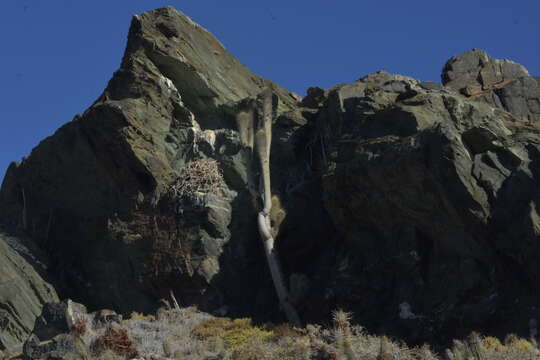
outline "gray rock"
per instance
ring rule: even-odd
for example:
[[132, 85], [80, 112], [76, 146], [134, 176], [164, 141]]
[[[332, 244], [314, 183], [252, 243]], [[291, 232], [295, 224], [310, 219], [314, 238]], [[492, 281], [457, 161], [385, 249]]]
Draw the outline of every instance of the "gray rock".
[[[51, 270], [61, 280], [65, 295], [82, 300], [88, 307], [148, 313], [173, 290], [181, 305], [197, 304], [202, 309], [225, 309], [229, 317], [249, 315], [258, 320], [281, 320], [254, 220], [261, 204], [257, 194], [259, 172], [253, 154], [235, 123], [237, 112], [252, 106], [257, 117], [257, 93], [270, 86], [276, 99], [271, 154], [273, 225], [278, 230], [276, 246], [294, 303], [305, 322], [326, 321], [331, 310], [340, 307], [354, 312], [359, 323], [374, 331], [398, 335], [417, 342], [464, 337], [471, 329], [495, 333], [519, 332], [530, 318], [539, 318], [537, 283], [540, 273], [539, 215], [540, 135], [536, 120], [538, 78], [530, 77], [520, 64], [493, 59], [477, 49], [450, 60], [443, 71], [444, 87], [381, 71], [331, 89], [311, 88], [303, 101], [281, 87], [251, 73], [205, 30], [169, 6], [134, 17], [123, 62], [101, 97], [86, 111], [39, 144], [25, 160], [11, 165], [0, 189], [0, 220], [11, 232], [24, 231], [53, 255]], [[195, 196], [173, 202], [168, 191], [191, 160], [214, 158], [223, 172], [224, 182], [214, 194], [197, 191]], [[34, 343], [28, 343], [28, 353], [48, 353]], [[62, 325], [54, 325], [46, 336], [54, 335]]]
[[[332, 130], [328, 139], [329, 163], [323, 168], [322, 191], [325, 208], [335, 227], [335, 240], [319, 252], [327, 254], [311, 264], [312, 272], [305, 268], [300, 271], [315, 281], [303, 315], [315, 319], [322, 309], [340, 306], [355, 311], [359, 323], [382, 332], [393, 332], [420, 342], [443, 334], [448, 338], [461, 336], [461, 326], [451, 325], [460, 319], [467, 327], [502, 333], [527, 321], [526, 310], [505, 310], [518, 296], [530, 315], [536, 298], [534, 280], [540, 275], [536, 265], [540, 250], [535, 241], [538, 223], [536, 212], [539, 191], [534, 187], [540, 134], [536, 128], [484, 103], [469, 101], [457, 94], [424, 88], [406, 80], [411, 89], [403, 94], [401, 89], [369, 84], [388, 84], [388, 81], [361, 81], [329, 91], [328, 109], [321, 110], [314, 128], [326, 123]], [[400, 325], [399, 310], [402, 303], [410, 304], [420, 321]], [[522, 273], [529, 279], [515, 288], [515, 275]], [[375, 73], [365, 79], [381, 76]], [[368, 309], [379, 309], [372, 313]]]
[[319, 87], [310, 87], [307, 91], [307, 95], [302, 100], [302, 105], [308, 108], [319, 108], [323, 106], [326, 98], [327, 92], [323, 89]]
[[483, 51], [474, 49], [463, 54], [451, 58], [444, 67], [442, 74], [442, 79], [444, 85], [474, 99], [487, 102], [493, 106], [501, 108], [524, 120], [533, 121], [540, 121], [540, 86], [537, 78], [530, 76], [527, 70], [521, 65], [511, 61], [494, 59]]
[[440, 84], [435, 82], [430, 81], [420, 82], [419, 85], [420, 87], [426, 90], [442, 90], [443, 88], [444, 87]]
[[58, 335], [70, 332], [74, 322], [78, 319], [87, 314], [87, 310], [85, 306], [67, 299], [60, 302], [52, 302], [45, 304], [39, 317], [36, 319], [32, 333], [41, 341], [49, 340]]
[[[32, 335], [30, 337], [25, 343], [23, 347], [23, 353], [26, 359], [37, 360], [52, 360], [63, 359], [67, 360], [84, 359], [87, 354], [89, 353], [81, 354], [77, 352], [77, 342], [79, 340], [68, 334], [61, 334], [48, 341], [40, 342], [36, 336]], [[83, 345], [78, 348], [84, 349]]]
[[493, 58], [483, 51], [477, 49], [473, 49], [458, 56], [455, 56], [448, 60], [444, 67], [442, 74], [442, 80], [444, 85], [459, 91], [464, 91], [469, 86], [473, 85], [482, 90], [486, 90], [501, 82], [515, 79], [520, 77], [529, 76], [528, 71], [521, 65], [509, 60], [498, 60]]
[[[290, 112], [299, 99], [296, 95], [252, 73], [234, 57], [205, 29], [170, 6], [135, 16], [132, 21], [126, 49], [120, 69], [116, 72], [103, 93], [89, 109], [37, 146], [28, 158], [10, 166], [0, 190], [0, 221], [11, 231], [24, 230], [38, 243], [52, 249], [52, 266], [65, 291], [65, 297], [81, 300], [91, 308], [110, 308], [123, 312], [137, 311], [147, 313], [155, 309], [159, 299], [167, 296], [170, 290], [183, 294], [181, 301], [185, 305], [195, 303], [201, 306], [221, 306], [227, 293], [257, 290], [259, 276], [242, 270], [254, 261], [240, 253], [247, 248], [250, 254], [258, 254], [258, 245], [239, 233], [232, 238], [230, 228], [239, 226], [250, 233], [256, 231], [252, 208], [255, 201], [246, 185], [251, 177], [250, 152], [242, 147], [231, 115], [236, 103], [245, 98], [252, 98], [269, 86], [279, 98], [279, 115]], [[196, 158], [215, 158], [223, 172], [225, 183], [219, 195], [199, 198], [206, 201], [190, 204], [180, 212], [173, 211], [165, 195], [169, 187], [182, 171], [185, 164]], [[304, 119], [287, 116], [288, 126], [299, 127]], [[224, 265], [233, 268], [229, 276], [238, 280], [225, 279], [220, 270]], [[225, 251], [232, 240], [240, 244], [235, 251]], [[261, 273], [265, 267], [262, 261], [254, 273]], [[233, 222], [233, 218], [243, 219], [240, 226]], [[230, 282], [236, 284], [232, 292]], [[26, 220], [22, 221], [23, 208]]]
[[43, 262], [37, 259], [24, 244], [23, 240], [0, 233], [0, 349], [12, 348], [24, 342], [34, 326], [35, 320], [41, 312], [42, 308], [46, 302], [59, 300], [55, 290], [40, 274], [44, 271], [42, 267]]
[[100, 310], [99, 310], [94, 313], [94, 321], [93, 319], [94, 326], [98, 327], [102, 327], [109, 323], [121, 323], [123, 319], [123, 316], [111, 310], [104, 309]]
[[[501, 107], [519, 118], [534, 122], [540, 121], [540, 84], [537, 78], [533, 77], [521, 77], [494, 91], [494, 95], [498, 97], [502, 105]], [[494, 102], [493, 105], [497, 106], [498, 102]]]

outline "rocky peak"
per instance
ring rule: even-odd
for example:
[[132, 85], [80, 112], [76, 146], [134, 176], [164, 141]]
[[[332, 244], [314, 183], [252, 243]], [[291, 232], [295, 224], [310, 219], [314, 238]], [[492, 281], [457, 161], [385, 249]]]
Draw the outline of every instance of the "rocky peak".
[[540, 121], [540, 85], [537, 78], [530, 76], [526, 68], [520, 64], [512, 61], [495, 59], [482, 50], [473, 49], [460, 55], [452, 57], [444, 66], [441, 77], [444, 85], [472, 99], [476, 99], [487, 102], [493, 106], [501, 108], [521, 118], [531, 121]]
[[269, 81], [254, 74], [235, 57], [231, 55], [219, 41], [204, 28], [172, 7], [169, 6], [134, 16], [130, 27], [127, 47], [122, 64], [122, 71], [133, 67], [134, 63], [148, 60], [159, 72], [169, 87], [177, 90], [182, 96], [182, 101], [198, 115], [206, 115], [221, 105], [236, 102], [256, 95], [268, 85], [282, 96], [282, 106], [286, 107], [295, 101], [294, 95]]
[[503, 60], [495, 59], [482, 50], [476, 49], [472, 49], [460, 55], [455, 56], [448, 60], [443, 69], [442, 76], [442, 80], [444, 85], [459, 91], [469, 96], [481, 90], [487, 90], [506, 81], [529, 75], [527, 69], [521, 65], [510, 60]]

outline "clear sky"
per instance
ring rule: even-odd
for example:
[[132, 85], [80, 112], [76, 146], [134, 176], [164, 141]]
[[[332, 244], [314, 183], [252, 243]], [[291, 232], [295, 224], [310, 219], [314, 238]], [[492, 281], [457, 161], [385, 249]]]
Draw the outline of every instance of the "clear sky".
[[253, 71], [301, 94], [310, 86], [330, 87], [338, 83], [353, 81], [364, 75], [379, 70], [408, 75], [423, 80], [439, 81], [441, 68], [448, 58], [472, 48], [479, 48], [498, 58], [509, 58], [526, 66], [532, 75], [540, 75], [540, 0], [457, 0], [447, 1], [400, 0], [276, 0], [270, 1], [240, 0], [0, 0], [0, 180], [11, 161], [18, 161], [44, 138], [87, 108], [101, 93], [110, 77], [120, 64], [132, 15], [166, 5], [173, 5], [212, 32], [228, 49]]

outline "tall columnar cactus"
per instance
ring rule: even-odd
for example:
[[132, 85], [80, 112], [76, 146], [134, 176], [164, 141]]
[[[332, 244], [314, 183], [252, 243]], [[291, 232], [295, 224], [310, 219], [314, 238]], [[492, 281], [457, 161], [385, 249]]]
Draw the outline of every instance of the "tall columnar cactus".
[[254, 123], [254, 109], [251, 107], [247, 107], [245, 104], [244, 107], [239, 110], [236, 115], [236, 120], [237, 128], [239, 132], [240, 138], [242, 145], [248, 148], [253, 149], [254, 138], [253, 140], [254, 133], [253, 129]]
[[[272, 201], [270, 167], [270, 152], [272, 136], [272, 120], [274, 116], [274, 96], [269, 88], [261, 93], [259, 100], [261, 101], [257, 117], [249, 110], [244, 110], [237, 115], [238, 129], [244, 146], [250, 147], [254, 145], [259, 162], [261, 174], [259, 192], [262, 199], [262, 210], [258, 213], [257, 222], [260, 235], [273, 282], [281, 307], [285, 314], [289, 322], [296, 326], [301, 326], [300, 319], [294, 306], [290, 303], [288, 291], [283, 278], [283, 275], [277, 254], [274, 247], [274, 234], [276, 233], [272, 228], [270, 216], [272, 208]], [[256, 132], [253, 137], [252, 131]]]

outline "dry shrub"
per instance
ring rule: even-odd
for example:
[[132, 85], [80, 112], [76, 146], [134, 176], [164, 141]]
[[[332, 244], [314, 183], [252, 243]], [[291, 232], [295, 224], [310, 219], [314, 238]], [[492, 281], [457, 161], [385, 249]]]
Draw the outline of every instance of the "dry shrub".
[[522, 353], [524, 354], [532, 352], [535, 348], [534, 344], [530, 341], [526, 339], [520, 338], [514, 334], [511, 334], [506, 336], [504, 343], [505, 343], [505, 348], [514, 353]]
[[268, 324], [263, 327], [264, 330], [270, 331], [274, 334], [274, 338], [276, 339], [288, 337], [296, 337], [301, 336], [301, 333], [290, 324], [288, 323], [283, 323], [276, 325], [272, 324]]
[[126, 329], [118, 329], [108, 328], [104, 334], [96, 340], [97, 348], [102, 352], [110, 350], [118, 355], [128, 358], [134, 358], [138, 356], [138, 351], [137, 351], [133, 342], [129, 336]]
[[[351, 314], [340, 310], [333, 312], [331, 326], [308, 325], [304, 328], [295, 328], [287, 324], [254, 326], [249, 318], [240, 319], [214, 318], [193, 308], [172, 309], [168, 306], [157, 313], [155, 317], [132, 312], [131, 318], [122, 324], [123, 328], [116, 326], [101, 329], [95, 333], [91, 321], [87, 322], [86, 337], [98, 337], [96, 341], [89, 340], [95, 360], [119, 360], [129, 358], [155, 359], [172, 358], [180, 360], [218, 359], [239, 360], [268, 360], [272, 359], [289, 360], [467, 360], [519, 360], [540, 359], [537, 342], [510, 335], [502, 342], [493, 337], [484, 337], [475, 333], [461, 341], [455, 341], [453, 347], [438, 355], [427, 346], [411, 347], [383, 336], [370, 335], [361, 326], [350, 324]], [[80, 349], [75, 349], [66, 360], [91, 360], [81, 337], [75, 339]]]
[[223, 175], [215, 159], [196, 159], [186, 164], [177, 180], [170, 186], [169, 193], [170, 197], [174, 200], [181, 200], [187, 198], [196, 198], [200, 193], [204, 194], [211, 193], [217, 194], [221, 186], [224, 182]]
[[76, 336], [83, 336], [85, 335], [87, 331], [87, 327], [86, 320], [81, 318], [79, 319], [77, 319], [73, 325], [72, 332], [73, 335]]
[[501, 351], [504, 349], [504, 345], [497, 338], [493, 337], [486, 337], [482, 339], [483, 345], [487, 351]]
[[202, 322], [194, 328], [193, 333], [196, 336], [202, 339], [206, 339], [214, 337], [219, 337], [224, 340], [228, 348], [233, 349], [250, 341], [267, 341], [274, 337], [274, 333], [252, 325], [251, 319], [245, 318], [236, 319], [232, 320], [228, 318], [213, 318]]
[[197, 214], [188, 213], [184, 212], [193, 211], [198, 212], [204, 208], [205, 199], [208, 194], [219, 194], [221, 187], [225, 184], [222, 173], [215, 159], [194, 159], [183, 167], [179, 176], [171, 185], [160, 201], [160, 208], [165, 211], [151, 218], [148, 224], [148, 228], [153, 230], [147, 236], [153, 238], [151, 255], [147, 258], [154, 275], [179, 272], [192, 275], [194, 271], [191, 259], [192, 251], [192, 242], [188, 239], [192, 226], [185, 223], [197, 223]]
[[465, 341], [454, 340], [454, 345], [452, 349], [446, 351], [448, 360], [466, 360], [470, 358], [488, 360], [511, 360], [536, 359], [540, 359], [540, 353], [534, 340], [530, 341], [519, 337], [513, 334], [507, 335], [503, 344], [497, 338], [491, 337], [481, 337], [477, 334], [473, 334]]
[[154, 315], [148, 314], [150, 315], [145, 315], [141, 313], [137, 312], [133, 312], [130, 314], [130, 318], [126, 321], [146, 321], [151, 322], [156, 320], [156, 318]]
[[164, 273], [169, 273], [179, 271], [182, 273], [193, 274], [194, 271], [191, 262], [191, 252], [192, 247], [189, 241], [183, 240], [186, 236], [182, 233], [182, 229], [178, 228], [178, 230], [172, 235], [168, 237], [157, 237], [153, 240], [151, 253], [148, 258], [150, 266], [155, 276]]
[[110, 350], [107, 350], [103, 352], [96, 357], [93, 357], [89, 360], [124, 360], [124, 357], [121, 356], [117, 354]]
[[284, 360], [305, 360], [312, 359], [310, 345], [308, 340], [304, 338], [298, 338], [281, 341], [279, 343], [273, 342], [265, 342], [254, 339], [247, 342], [235, 348], [232, 352], [231, 356], [232, 360], [271, 360], [275, 359]]

